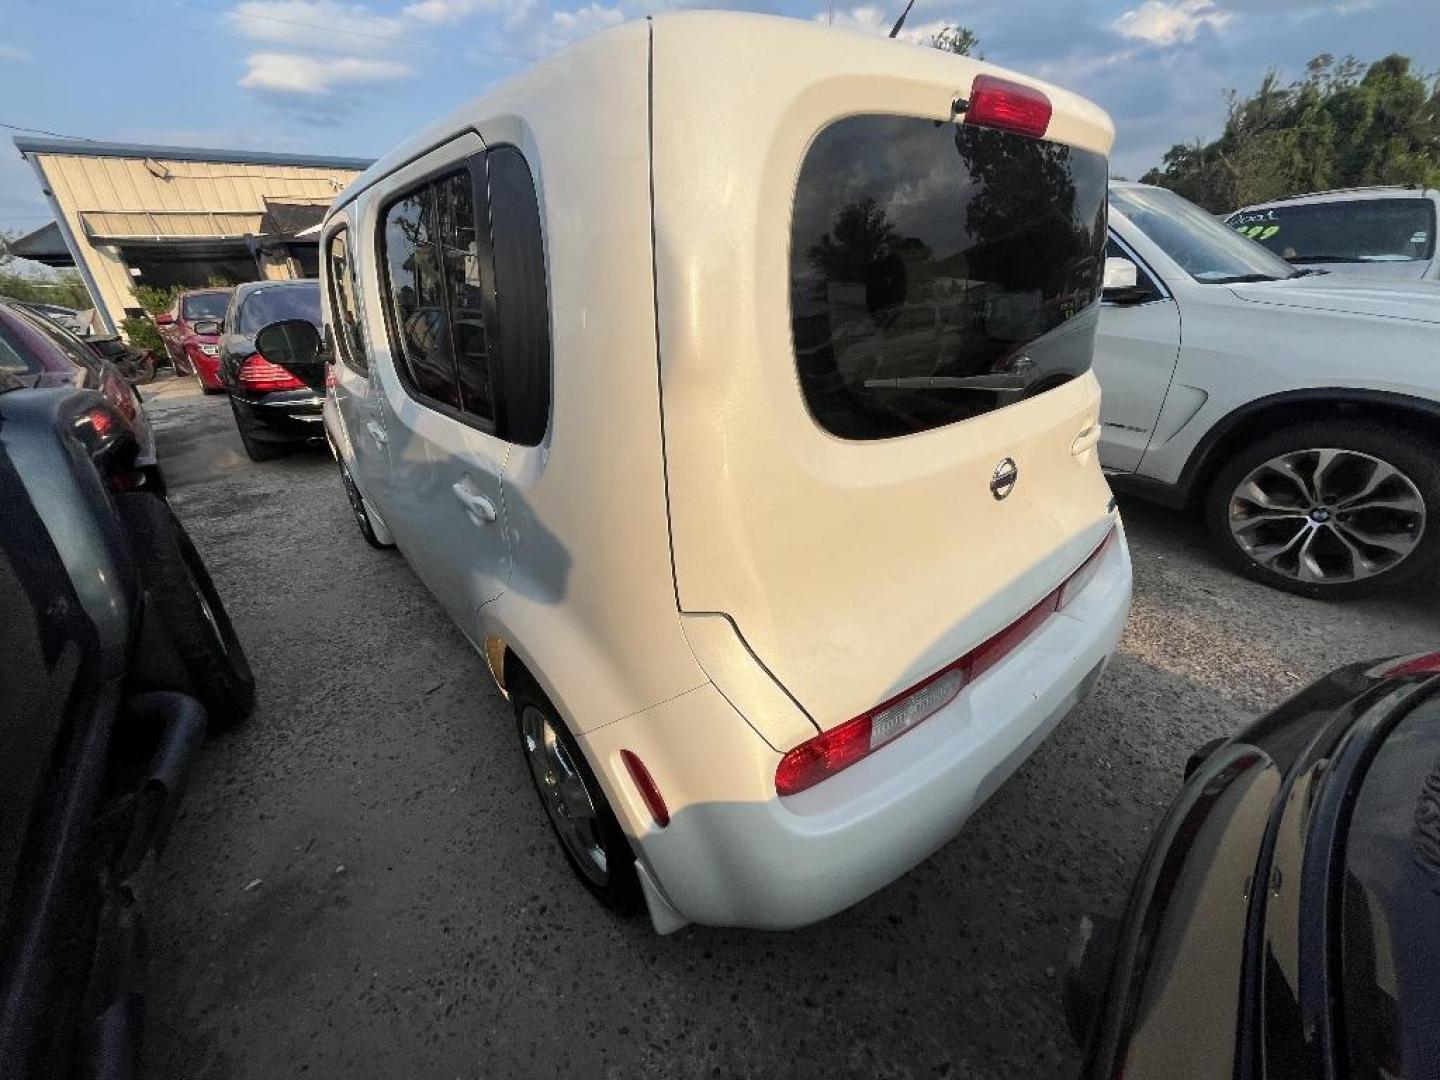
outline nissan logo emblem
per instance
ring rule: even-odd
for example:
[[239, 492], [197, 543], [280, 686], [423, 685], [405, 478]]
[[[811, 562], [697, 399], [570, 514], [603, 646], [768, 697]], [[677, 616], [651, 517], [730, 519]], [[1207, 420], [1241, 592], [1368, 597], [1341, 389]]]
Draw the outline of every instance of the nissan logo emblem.
[[1005, 457], [995, 468], [990, 485], [990, 492], [997, 501], [1003, 501], [1012, 493], [1018, 481], [1019, 475], [1018, 467], [1013, 458]]

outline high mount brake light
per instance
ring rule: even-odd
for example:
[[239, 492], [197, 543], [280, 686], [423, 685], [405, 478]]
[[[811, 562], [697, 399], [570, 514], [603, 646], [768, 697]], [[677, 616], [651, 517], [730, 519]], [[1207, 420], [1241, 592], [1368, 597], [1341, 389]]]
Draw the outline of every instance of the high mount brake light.
[[266, 359], [257, 352], [247, 358], [240, 367], [237, 373], [237, 380], [241, 387], [260, 392], [270, 392], [283, 390], [304, 389], [306, 385], [287, 369]]
[[1106, 553], [1116, 543], [1117, 531], [1113, 527], [1102, 542], [1064, 582], [1022, 616], [971, 651], [909, 689], [862, 714], [793, 748], [783, 756], [776, 770], [775, 785], [780, 796], [800, 793], [859, 761], [910, 730], [952, 702], [964, 688], [1011, 653], [1053, 615], [1071, 602], [1096, 575]]
[[975, 78], [964, 114], [965, 124], [1003, 130], [1035, 138], [1042, 138], [1048, 128], [1053, 112], [1052, 103], [1042, 91], [1026, 85], [994, 76], [981, 74]]

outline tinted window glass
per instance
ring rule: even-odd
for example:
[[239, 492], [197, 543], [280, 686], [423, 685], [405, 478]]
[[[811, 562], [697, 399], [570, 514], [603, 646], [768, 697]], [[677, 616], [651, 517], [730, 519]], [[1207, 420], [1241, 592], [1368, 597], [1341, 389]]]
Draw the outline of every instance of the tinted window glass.
[[460, 387], [460, 408], [486, 421], [493, 421], [495, 414], [488, 350], [481, 269], [482, 253], [478, 244], [473, 180], [469, 172], [450, 175], [436, 184], [438, 219], [437, 239], [444, 270], [445, 294], [454, 355]]
[[490, 152], [488, 158], [494, 268], [497, 297], [503, 435], [508, 441], [535, 446], [543, 438], [549, 419], [551, 367], [548, 294], [539, 208], [532, 175], [522, 153], [515, 147], [501, 147]]
[[182, 315], [185, 320], [191, 322], [201, 319], [219, 320], [223, 318], [231, 295], [227, 292], [212, 292], [191, 295], [183, 298], [181, 302]]
[[43, 316], [36, 315], [17, 309], [14, 313], [33, 329], [37, 331], [62, 351], [71, 362], [95, 375], [99, 369], [99, 360], [84, 342]]
[[1226, 222], [1242, 234], [1292, 262], [1404, 262], [1430, 259], [1435, 251], [1435, 212], [1429, 198], [1351, 200], [1288, 206], [1236, 213]]
[[0, 370], [29, 374], [37, 372], [39, 368], [37, 364], [33, 364], [24, 357], [15, 344], [11, 343], [8, 336], [9, 332], [3, 321], [0, 321]]
[[819, 135], [802, 165], [794, 202], [791, 242], [792, 329], [802, 392], [815, 419], [830, 432], [851, 439], [875, 439], [909, 434], [977, 416], [1072, 378], [1090, 367], [1105, 249], [1107, 161], [1100, 155], [1007, 133], [910, 117], [864, 116], [840, 120]]
[[457, 409], [460, 403], [456, 373], [446, 324], [445, 299], [439, 247], [436, 242], [434, 188], [427, 186], [392, 204], [386, 213], [384, 243], [387, 283], [397, 349], [404, 373], [417, 393]]
[[271, 286], [253, 291], [243, 297], [237, 315], [238, 333], [252, 335], [272, 323], [299, 318], [308, 321], [317, 327], [321, 326], [319, 282], [306, 282], [296, 284]]
[[328, 246], [328, 274], [332, 315], [335, 325], [331, 328], [335, 346], [341, 360], [353, 370], [363, 375], [368, 373], [368, 364], [365, 351], [363, 327], [361, 323], [354, 263], [348, 252], [348, 232], [342, 229], [331, 237]]

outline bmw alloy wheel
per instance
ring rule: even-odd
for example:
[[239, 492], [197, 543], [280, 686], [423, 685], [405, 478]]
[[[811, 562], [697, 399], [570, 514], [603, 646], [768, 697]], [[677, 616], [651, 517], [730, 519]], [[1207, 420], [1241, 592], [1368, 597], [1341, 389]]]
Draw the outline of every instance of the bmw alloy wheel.
[[1327, 585], [1360, 581], [1394, 569], [1419, 547], [1427, 522], [1425, 500], [1413, 479], [1387, 461], [1355, 450], [1322, 448], [1287, 452], [1264, 462], [1243, 478], [1229, 497], [1228, 521], [1231, 534], [1239, 548], [1259, 566], [1298, 582]]

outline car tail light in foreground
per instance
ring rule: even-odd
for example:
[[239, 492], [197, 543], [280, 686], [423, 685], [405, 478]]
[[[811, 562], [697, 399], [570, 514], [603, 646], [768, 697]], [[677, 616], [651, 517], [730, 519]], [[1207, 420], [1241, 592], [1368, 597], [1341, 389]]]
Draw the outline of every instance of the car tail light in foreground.
[[781, 796], [797, 794], [857, 762], [902, 735], [953, 701], [965, 686], [998, 663], [1037, 630], [1052, 615], [1067, 606], [1094, 577], [1104, 557], [1116, 541], [1117, 533], [1113, 527], [1102, 542], [1066, 580], [1026, 613], [973, 650], [911, 688], [847, 722], [797, 746], [782, 757], [775, 776], [776, 791]]
[[1421, 675], [1440, 674], [1440, 652], [1431, 654], [1409, 657], [1381, 672], [1381, 678], [1401, 678]]
[[130, 490], [143, 482], [143, 475], [133, 466], [139, 447], [124, 418], [109, 404], [89, 408], [74, 418], [74, 433], [94, 462], [101, 475], [112, 490]]
[[1038, 89], [1002, 78], [981, 74], [974, 79], [964, 114], [964, 122], [970, 125], [987, 127], [1042, 139], [1048, 127], [1054, 109], [1047, 96]]
[[670, 816], [667, 805], [655, 781], [641, 759], [633, 751], [621, 750], [621, 757], [631, 777], [642, 796], [657, 826], [664, 828], [670, 823]]
[[237, 380], [241, 388], [257, 392], [270, 392], [283, 390], [304, 389], [305, 384], [285, 368], [269, 361], [257, 353], [246, 359], [241, 365], [237, 374]]

